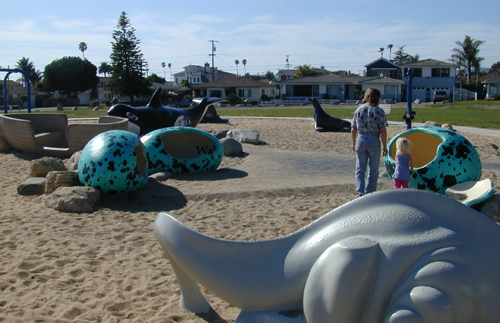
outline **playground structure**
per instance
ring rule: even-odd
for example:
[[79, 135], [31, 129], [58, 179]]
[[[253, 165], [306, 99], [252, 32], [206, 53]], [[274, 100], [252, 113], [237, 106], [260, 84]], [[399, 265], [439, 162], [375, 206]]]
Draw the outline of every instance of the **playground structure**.
[[319, 132], [351, 132], [351, 123], [348, 121], [331, 116], [327, 114], [316, 99], [312, 98], [311, 100], [313, 104], [313, 109], [315, 124], [315, 130]]
[[27, 103], [28, 113], [32, 112], [31, 111], [31, 88], [30, 81], [29, 77], [27, 73], [19, 69], [6, 69], [0, 68], [0, 72], [7, 72], [6, 76], [4, 78], [3, 87], [4, 107], [4, 111], [7, 115], [8, 111], [8, 101], [7, 80], [11, 73], [20, 73], [24, 75], [26, 81], [27, 97]]
[[105, 116], [98, 119], [98, 123], [74, 123], [68, 124], [68, 120], [65, 114], [36, 113], [36, 114], [27, 113], [19, 114], [0, 115], [0, 131], [6, 141], [15, 148], [22, 151], [46, 156], [63, 157], [69, 157], [77, 151], [82, 150], [85, 146], [92, 138], [101, 133], [110, 130], [128, 130], [138, 133], [138, 128], [131, 128], [128, 120], [123, 118]]
[[216, 239], [195, 231], [168, 214], [160, 213], [155, 220], [154, 231], [173, 267], [181, 289], [180, 307], [196, 313], [207, 313], [211, 307], [198, 288], [199, 283], [210, 292], [241, 310], [236, 322], [298, 322], [302, 323], [351, 322], [377, 323], [382, 322], [495, 322], [500, 314], [498, 291], [500, 287], [500, 226], [471, 208], [439, 194], [420, 190], [402, 189], [375, 192], [341, 206], [301, 229], [282, 238], [264, 241], [247, 242]]

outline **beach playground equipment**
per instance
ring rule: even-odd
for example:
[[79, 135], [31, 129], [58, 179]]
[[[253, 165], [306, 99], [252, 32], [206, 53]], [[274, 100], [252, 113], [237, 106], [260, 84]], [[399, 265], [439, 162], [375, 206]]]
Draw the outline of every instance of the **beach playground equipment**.
[[128, 131], [120, 130], [112, 130], [100, 134], [93, 138], [84, 148], [81, 154], [78, 164], [78, 172], [79, 180], [86, 186], [94, 187], [103, 193], [112, 195], [121, 194], [139, 189], [147, 183], [149, 175], [145, 149], [138, 135]]
[[385, 156], [384, 161], [388, 175], [392, 178], [395, 168], [396, 142], [398, 138], [403, 137], [407, 138], [411, 143], [411, 154], [414, 165], [414, 171], [411, 175], [411, 179], [409, 185], [410, 188], [422, 189], [444, 194], [447, 188], [460, 183], [471, 181], [479, 181], [482, 169], [480, 158], [478, 153], [474, 147], [466, 138], [454, 131], [438, 127], [415, 127], [407, 130], [393, 137], [388, 144], [388, 154]]
[[470, 181], [457, 184], [450, 187], [445, 190], [445, 195], [449, 197], [457, 200], [465, 205], [470, 206], [484, 202], [495, 194], [494, 183], [489, 179], [485, 179], [480, 181]]
[[167, 171], [174, 173], [191, 173], [212, 171], [218, 168], [224, 155], [224, 149], [221, 143], [216, 137], [209, 133], [199, 129], [188, 127], [170, 127], [156, 130], [144, 135], [141, 139], [145, 147], [149, 168], [150, 174]]
[[476, 322], [481, 323], [496, 322], [500, 316], [500, 293], [500, 226], [475, 210], [442, 195], [422, 190], [405, 189], [379, 191], [357, 199], [333, 210], [300, 230], [281, 238], [266, 241], [246, 242], [216, 239], [195, 231], [166, 213], [158, 214], [154, 226], [154, 232], [165, 251], [178, 279], [181, 291], [180, 307], [196, 313], [208, 313], [211, 307], [198, 288], [198, 283], [218, 297], [242, 310], [235, 322], [294, 322], [307, 323], [342, 322], [451, 322], [455, 323]]
[[10, 145], [19, 150], [30, 153], [38, 154], [46, 156], [65, 157], [69, 157], [77, 151], [82, 150], [89, 141], [97, 135], [106, 131], [113, 130], [122, 130], [139, 131], [133, 127], [132, 128], [127, 119], [107, 116], [99, 118], [98, 123], [74, 123], [68, 124], [68, 117], [64, 114], [40, 113], [29, 113], [13, 114], [8, 114], [0, 115], [0, 129], [4, 138]]
[[311, 100], [313, 104], [313, 109], [315, 124], [315, 130], [319, 132], [351, 132], [351, 123], [348, 121], [331, 116], [327, 114], [319, 103], [316, 98], [312, 98]]
[[131, 122], [140, 127], [142, 133], [144, 134], [157, 129], [176, 126], [183, 126], [196, 127], [204, 115], [208, 106], [215, 103], [227, 100], [224, 98], [204, 98], [194, 107], [187, 109], [174, 108], [165, 106], [161, 103], [161, 88], [158, 88], [155, 92], [147, 105], [142, 107], [134, 107], [120, 103], [114, 105], [106, 112], [110, 116], [114, 116], [126, 118]]

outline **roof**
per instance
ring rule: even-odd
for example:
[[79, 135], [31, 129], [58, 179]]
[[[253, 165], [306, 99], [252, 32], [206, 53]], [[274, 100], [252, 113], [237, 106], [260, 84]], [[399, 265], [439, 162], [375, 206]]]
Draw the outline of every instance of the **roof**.
[[378, 84], [397, 85], [401, 85], [406, 83], [401, 80], [396, 79], [387, 77], [373, 76], [375, 77], [358, 76], [354, 75], [340, 76], [336, 74], [326, 74], [328, 75], [313, 76], [296, 79], [286, 80], [278, 83], [295, 84], [330, 84], [334, 83], [339, 84]]
[[425, 59], [427, 60], [423, 60], [411, 63], [404, 64], [399, 67], [405, 68], [418, 67], [435, 67], [433, 66], [440, 67], [455, 67], [459, 66], [457, 64], [440, 61], [432, 59]]
[[377, 65], [377, 67], [383, 66], [383, 65], [387, 66], [391, 66], [396, 69], [400, 67], [396, 64], [382, 57], [366, 65], [365, 66], [365, 67], [369, 67], [373, 65]]
[[228, 75], [212, 82], [197, 85], [193, 86], [194, 89], [213, 88], [238, 87], [236, 88], [251, 88], [276, 87], [276, 81], [264, 80], [259, 81], [247, 78]]
[[496, 71], [496, 73], [492, 73], [486, 76], [481, 77], [480, 80], [481, 83], [486, 83], [484, 84], [493, 83], [500, 83], [500, 71]]

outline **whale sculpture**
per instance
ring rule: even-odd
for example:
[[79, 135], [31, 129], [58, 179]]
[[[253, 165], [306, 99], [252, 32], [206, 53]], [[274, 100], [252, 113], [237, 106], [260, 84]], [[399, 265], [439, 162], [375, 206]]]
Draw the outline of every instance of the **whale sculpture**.
[[165, 251], [176, 274], [181, 290], [181, 307], [196, 313], [207, 312], [211, 307], [198, 289], [197, 282], [215, 295], [242, 310], [236, 323], [279, 322], [304, 322], [313, 323], [338, 322], [389, 323], [418, 322], [497, 322], [500, 316], [500, 226], [476, 211], [454, 200], [433, 192], [404, 189], [375, 192], [341, 206], [296, 232], [275, 240], [251, 242], [227, 241], [206, 236], [193, 230], [167, 214], [159, 213], [155, 221], [154, 231]]
[[319, 132], [351, 132], [351, 123], [348, 121], [328, 115], [323, 109], [319, 103], [316, 98], [312, 98], [311, 100], [313, 104], [313, 109], [315, 124], [315, 130]]
[[131, 122], [139, 126], [142, 134], [161, 128], [176, 126], [185, 126], [196, 127], [203, 116], [208, 106], [217, 102], [227, 100], [224, 98], [205, 98], [197, 105], [189, 109], [183, 109], [164, 106], [161, 102], [161, 88], [158, 88], [147, 105], [143, 107], [134, 107], [120, 103], [113, 105], [107, 112], [108, 115], [126, 118]]

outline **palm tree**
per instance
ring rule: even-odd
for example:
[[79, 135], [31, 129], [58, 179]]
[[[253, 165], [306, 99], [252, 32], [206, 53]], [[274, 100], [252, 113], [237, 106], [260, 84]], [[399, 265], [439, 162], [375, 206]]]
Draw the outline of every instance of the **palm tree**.
[[479, 46], [485, 42], [483, 41], [474, 39], [467, 35], [466, 35], [463, 42], [457, 41], [455, 42], [459, 47], [452, 49], [452, 61], [457, 62], [459, 66], [467, 70], [468, 83], [471, 84], [472, 78], [472, 71], [479, 71], [480, 63], [485, 58], [477, 56], [480, 53]]
[[33, 86], [42, 79], [42, 74], [39, 70], [38, 72], [35, 67], [33, 62], [28, 58], [22, 57], [23, 58], [19, 59], [15, 67], [16, 68], [25, 72], [28, 76], [32, 86]]
[[248, 60], [244, 59], [243, 58], [242, 63], [244, 66], [244, 74], [246, 77], [246, 65], [247, 61]]
[[84, 53], [87, 49], [87, 44], [84, 42], [80, 42], [79, 47], [79, 49], [82, 53], [84, 60], [85, 58]]
[[109, 72], [110, 74], [111, 70], [111, 66], [106, 62], [101, 62], [101, 64], [98, 69], [98, 73], [100, 74], [104, 74], [104, 77], [106, 77]]
[[392, 44], [388, 44], [387, 49], [389, 49], [390, 53], [389, 58], [390, 61], [392, 58], [392, 49], [394, 45]]
[[235, 60], [235, 62], [237, 69], [237, 77], [238, 75], [238, 66], [240, 62], [238, 61], [240, 60]]
[[164, 77], [166, 80], [166, 74], [165, 69], [166, 65], [165, 62], [162, 62], [161, 65], [164, 70]]
[[379, 51], [381, 54], [382, 59], [383, 57], [384, 47], [380, 47]]
[[172, 75], [171, 70], [172, 64], [170, 63], [168, 63], [168, 67], [170, 71], [170, 80], [172, 83]]

